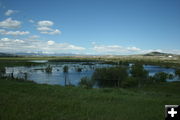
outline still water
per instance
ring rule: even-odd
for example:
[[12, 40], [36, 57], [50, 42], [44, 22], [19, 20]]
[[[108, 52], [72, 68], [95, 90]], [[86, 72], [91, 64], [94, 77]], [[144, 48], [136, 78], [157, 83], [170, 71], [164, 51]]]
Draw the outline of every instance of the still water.
[[[79, 82], [82, 77], [91, 77], [95, 69], [97, 68], [112, 67], [116, 65], [104, 64], [103, 64], [96, 62], [92, 62], [87, 64], [86, 62], [57, 62], [39, 61], [30, 61], [32, 62], [45, 63], [47, 64], [43, 65], [28, 67], [23, 66], [21, 67], [6, 67], [6, 73], [7, 75], [11, 73], [13, 73], [14, 77], [21, 78], [22, 78], [24, 77], [24, 73], [27, 73], [27, 80], [31, 80], [37, 83], [42, 84], [54, 84], [65, 85], [65, 75], [67, 79], [67, 84], [78, 85]], [[174, 74], [175, 72], [175, 70], [171, 68], [165, 68], [157, 66], [149, 65], [144, 65], [144, 68], [149, 71], [149, 75], [152, 76], [156, 73], [159, 72], [164, 72]], [[47, 73], [45, 70], [45, 69], [49, 64], [52, 68], [52, 73]], [[67, 65], [69, 69], [67, 74], [66, 75], [63, 71], [63, 67]], [[179, 78], [175, 77], [175, 78], [171, 80], [166, 80], [169, 81], [179, 81]], [[77, 68], [81, 68], [83, 70], [79, 72], [78, 72]]]

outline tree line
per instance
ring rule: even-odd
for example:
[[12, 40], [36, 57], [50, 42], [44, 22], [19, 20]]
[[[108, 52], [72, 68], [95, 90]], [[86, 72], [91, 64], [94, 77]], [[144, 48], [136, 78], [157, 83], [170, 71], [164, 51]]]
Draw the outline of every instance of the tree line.
[[[90, 79], [86, 77], [82, 78], [79, 84], [81, 86], [88, 88], [90, 88], [96, 85], [100, 87], [124, 87], [122, 88], [131, 87], [141, 87], [145, 85], [150, 84], [156, 83], [166, 82], [167, 79], [173, 79], [175, 76], [173, 74], [169, 74], [164, 72], [159, 72], [152, 76], [149, 76], [149, 75], [148, 71], [144, 69], [143, 64], [137, 63], [133, 64], [129, 70], [128, 67], [124, 66], [123, 67], [121, 66], [105, 68], [97, 68]], [[180, 69], [177, 69], [175, 73], [176, 76], [180, 76]]]

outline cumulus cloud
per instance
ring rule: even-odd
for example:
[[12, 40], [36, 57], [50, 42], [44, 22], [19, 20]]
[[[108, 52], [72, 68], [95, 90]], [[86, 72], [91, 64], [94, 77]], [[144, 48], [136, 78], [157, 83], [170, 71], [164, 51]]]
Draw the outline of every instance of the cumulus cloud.
[[60, 30], [51, 28], [54, 24], [52, 21], [46, 21], [48, 20], [44, 21], [38, 21], [37, 24], [37, 30], [41, 32], [39, 33], [52, 35], [58, 34], [61, 34], [61, 31]]
[[49, 40], [51, 41], [47, 41], [47, 44], [50, 45], [52, 45], [56, 42]]
[[[85, 48], [83, 47], [78, 46], [67, 43], [58, 43], [56, 42], [51, 40], [47, 41], [34, 39], [33, 38], [19, 39], [2, 38], [0, 40], [0, 51], [3, 52], [35, 52], [42, 51], [44, 53], [65, 53], [73, 51], [73, 52], [85, 50]], [[15, 46], [17, 47], [14, 47]]]
[[94, 51], [99, 53], [102, 54], [126, 54], [134, 52], [139, 52], [142, 50], [140, 48], [134, 47], [125, 47], [117, 45], [101, 45], [93, 44], [93, 49]]
[[42, 31], [52, 31], [52, 29], [48, 27], [37, 27], [37, 30]]
[[5, 38], [1, 38], [0, 41], [4, 43], [10, 45], [8, 44], [20, 43], [24, 43], [24, 40], [16, 39]]
[[56, 29], [54, 30], [53, 28], [52, 30], [46, 31], [39, 31], [41, 32], [39, 33], [52, 35], [59, 34], [62, 32], [60, 30]]
[[127, 50], [130, 51], [137, 52], [141, 51], [141, 49], [136, 47], [127, 47]]
[[54, 23], [51, 21], [46, 20], [42, 21], [38, 21], [37, 25], [40, 27], [49, 27], [53, 25]]
[[157, 49], [151, 49], [145, 50], [132, 46], [134, 47], [127, 47], [116, 45], [97, 45], [97, 44], [93, 42], [92, 44], [93, 46], [92, 50], [95, 51], [96, 54], [106, 54], [117, 55], [121, 55], [136, 54], [143, 54], [151, 52], [158, 52], [169, 53], [176, 54], [180, 54], [180, 50], [175, 49], [173, 50]]
[[9, 16], [17, 12], [16, 10], [10, 10], [10, 9], [6, 11], [5, 14], [7, 16]]
[[56, 29], [52, 31], [48, 34], [54, 35], [55, 34], [60, 34], [62, 32], [60, 30]]
[[29, 31], [7, 31], [3, 29], [0, 29], [0, 34], [3, 35], [11, 35], [15, 36], [20, 35], [26, 35], [30, 33]]
[[10, 41], [10, 39], [8, 38], [1, 38], [1, 41], [4, 42]]
[[16, 20], [13, 20], [12, 18], [9, 18], [5, 19], [5, 20], [0, 22], [0, 28], [19, 28], [21, 26], [21, 22]]

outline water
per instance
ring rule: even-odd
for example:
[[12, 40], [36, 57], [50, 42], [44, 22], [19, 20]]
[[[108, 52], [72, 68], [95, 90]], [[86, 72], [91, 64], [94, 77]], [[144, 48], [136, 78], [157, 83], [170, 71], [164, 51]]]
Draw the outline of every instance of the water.
[[[164, 73], [175, 75], [175, 69], [171, 68], [166, 68], [158, 66], [150, 65], [146, 65], [142, 66], [145, 67], [143, 68], [149, 72], [149, 76], [152, 76], [159, 72], [166, 72]], [[179, 81], [180, 81], [179, 79], [180, 78], [176, 76], [175, 78], [171, 79], [167, 79], [168, 82]]]
[[40, 63], [47, 63], [49, 61], [47, 60], [32, 60], [28, 62]]
[[[56, 84], [65, 85], [65, 74], [67, 79], [67, 84], [78, 85], [79, 82], [82, 77], [91, 77], [93, 73], [96, 68], [111, 67], [115, 65], [103, 64], [102, 64], [95, 62], [91, 62], [91, 64], [86, 64], [86, 62], [48, 62], [48, 64], [44, 65], [35, 66], [29, 67], [21, 66], [23, 67], [6, 67], [6, 73], [7, 75], [11, 73], [13, 73], [14, 77], [21, 78], [25, 77], [24, 76], [24, 73], [28, 73], [27, 75], [27, 79], [30, 80], [31, 80], [37, 83], [44, 84]], [[45, 70], [45, 69], [49, 64], [52, 68], [52, 73], [47, 73]], [[68, 66], [68, 72], [66, 75], [63, 71], [63, 68], [64, 66]], [[77, 71], [78, 68], [82, 68], [82, 71], [80, 72]], [[41, 60], [40, 63], [42, 63]]]
[[[23, 73], [27, 73], [27, 80], [31, 80], [37, 83], [42, 84], [54, 84], [65, 85], [65, 75], [67, 79], [67, 84], [78, 85], [79, 82], [82, 77], [91, 77], [93, 73], [96, 68], [111, 67], [116, 65], [105, 64], [101, 64], [97, 62], [91, 62], [90, 64], [86, 64], [86, 62], [57, 62], [39, 61], [32, 61], [42, 63], [44, 62], [48, 64], [43, 65], [28, 67], [23, 66], [21, 67], [6, 67], [6, 73], [7, 75], [13, 72], [14, 77], [23, 78], [24, 78], [25, 74]], [[157, 66], [149, 65], [144, 65], [144, 68], [149, 71], [149, 75], [152, 76], [156, 73], [159, 72], [163, 72], [170, 73], [174, 75], [175, 71], [174, 69], [170, 68], [165, 68]], [[45, 70], [45, 69], [49, 64], [52, 68], [52, 73], [47, 73]], [[67, 74], [66, 75], [63, 71], [63, 67], [67, 65], [69, 69]], [[180, 79], [176, 77], [175, 78], [171, 80], [166, 80], [169, 81], [177, 81]], [[82, 68], [82, 71], [80, 72], [77, 71], [78, 68]]]
[[144, 65], [144, 69], [148, 71], [149, 71], [149, 75], [152, 76], [156, 73], [159, 72], [164, 72], [169, 74], [173, 74], [174, 76], [175, 70], [175, 69], [170, 68], [166, 68], [158, 66], [150, 65]]

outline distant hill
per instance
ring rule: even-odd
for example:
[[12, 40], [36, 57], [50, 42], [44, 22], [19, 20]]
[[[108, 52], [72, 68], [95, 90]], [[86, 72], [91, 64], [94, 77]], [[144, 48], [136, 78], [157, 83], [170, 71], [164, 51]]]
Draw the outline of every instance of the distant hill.
[[151, 52], [143, 55], [146, 56], [174, 56], [174, 54], [165, 53], [157, 52]]
[[16, 57], [18, 56], [14, 54], [4, 53], [0, 53], [0, 57]]

